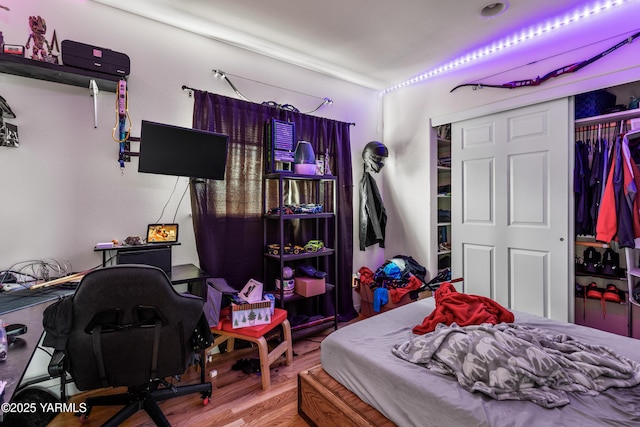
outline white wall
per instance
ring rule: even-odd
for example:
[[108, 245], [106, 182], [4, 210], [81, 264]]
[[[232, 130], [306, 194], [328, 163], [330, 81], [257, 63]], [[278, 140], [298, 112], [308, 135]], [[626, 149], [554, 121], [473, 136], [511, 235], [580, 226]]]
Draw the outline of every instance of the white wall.
[[[0, 241], [0, 271], [22, 261], [52, 258], [69, 260], [75, 272], [91, 268], [101, 263], [101, 255], [93, 251], [95, 243], [144, 234], [147, 224], [157, 221], [171, 222], [187, 182], [186, 178], [179, 178], [175, 194], [169, 198], [177, 178], [137, 173], [137, 158], [127, 165], [122, 175], [117, 161], [118, 145], [110, 136], [115, 122], [115, 93], [101, 92], [98, 97], [98, 128], [94, 129], [92, 100], [88, 89], [4, 74], [0, 74], [0, 94], [7, 100], [17, 117], [8, 121], [19, 126], [20, 148], [0, 148], [0, 222], [3, 226]], [[25, 45], [29, 34], [28, 16], [39, 15], [46, 19], [48, 41], [55, 30], [59, 41], [70, 39], [126, 53], [131, 59], [131, 74], [128, 80], [130, 114], [133, 121], [132, 136], [138, 136], [142, 119], [190, 127], [194, 101], [180, 87], [184, 85], [229, 96], [235, 96], [225, 82], [214, 77], [211, 69], [221, 69], [228, 73], [270, 84], [266, 85], [232, 77], [233, 81], [246, 96], [257, 102], [268, 101], [291, 104], [303, 111], [310, 111], [319, 104], [319, 100], [302, 94], [332, 98], [335, 104], [318, 110], [317, 115], [357, 124], [351, 134], [354, 169], [354, 247], [357, 248], [357, 185], [362, 172], [361, 150], [368, 141], [381, 139], [379, 101], [374, 91], [287, 64], [86, 0], [2, 0], [11, 11], [0, 10], [0, 27], [6, 43]], [[174, 249], [174, 263], [198, 263], [190, 215], [190, 202], [188, 193], [177, 211], [176, 221], [181, 225], [181, 245]], [[355, 251], [354, 267], [380, 264], [381, 251]], [[163, 218], [158, 218], [167, 200], [168, 205]]]
[[[552, 99], [586, 92], [619, 84], [640, 80], [640, 41], [627, 45], [575, 73], [552, 79], [537, 87], [508, 90], [488, 88], [477, 90], [462, 88], [450, 93], [451, 89], [461, 83], [480, 82], [497, 84], [536, 77], [563, 66], [589, 58], [615, 45], [629, 35], [639, 31], [637, 18], [640, 14], [640, 2], [629, 2], [616, 11], [592, 17], [585, 21], [550, 34], [469, 66], [427, 81], [389, 93], [384, 98], [384, 141], [391, 153], [383, 178], [385, 205], [389, 214], [387, 256], [402, 253], [411, 254], [434, 272], [438, 261], [430, 256], [437, 241], [435, 226], [431, 226], [431, 219], [436, 211], [436, 200], [430, 198], [435, 188], [435, 173], [429, 166], [435, 164], [431, 123], [437, 125]], [[617, 100], [626, 105], [628, 99]]]

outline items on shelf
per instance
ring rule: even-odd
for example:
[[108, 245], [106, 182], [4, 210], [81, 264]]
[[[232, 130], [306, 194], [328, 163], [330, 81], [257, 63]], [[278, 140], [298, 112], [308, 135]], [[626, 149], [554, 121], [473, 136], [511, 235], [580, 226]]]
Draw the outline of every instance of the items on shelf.
[[311, 265], [307, 264], [303, 264], [305, 265], [300, 265], [296, 267], [296, 273], [297, 277], [308, 277], [313, 278], [324, 279], [327, 277], [327, 273], [323, 271], [318, 270]]
[[[337, 249], [333, 247], [338, 240], [338, 232], [336, 222], [336, 193], [337, 177], [330, 175], [296, 175], [289, 171], [280, 173], [268, 173], [264, 175], [263, 209], [266, 213], [263, 217], [264, 226], [263, 241], [265, 246], [264, 283], [273, 290], [279, 308], [286, 309], [294, 332], [310, 328], [333, 326], [337, 330], [338, 315], [336, 311], [338, 304], [337, 276], [338, 272]], [[293, 183], [302, 183], [298, 200], [285, 198], [286, 188]], [[268, 207], [267, 203], [272, 205], [275, 200], [278, 206]], [[277, 186], [268, 184], [277, 180]], [[284, 199], [290, 204], [283, 204]]]
[[438, 195], [451, 195], [451, 186], [450, 184], [446, 184], [444, 185], [439, 185], [438, 188]]
[[446, 223], [451, 222], [451, 210], [445, 209], [438, 209], [438, 222], [441, 223]]
[[451, 167], [451, 157], [449, 156], [445, 156], [447, 157], [439, 157], [438, 160], [438, 166], [447, 167]]
[[585, 249], [583, 253], [583, 259], [582, 263], [577, 263], [576, 266], [578, 272], [621, 278], [624, 273], [620, 267], [619, 254], [610, 248], [605, 249], [604, 254], [602, 254], [593, 247], [590, 246]]
[[438, 241], [439, 245], [443, 243], [449, 243], [448, 236], [447, 227], [445, 226], [441, 226], [439, 227], [438, 228], [438, 236], [439, 240]]
[[434, 257], [437, 261], [437, 264], [432, 266], [434, 270], [439, 272], [437, 282], [443, 281], [445, 275], [450, 278], [451, 259], [452, 249], [451, 251], [452, 213], [451, 209], [453, 201], [452, 196], [452, 187], [451, 183], [452, 175], [452, 159], [451, 154], [452, 150], [451, 141], [451, 124], [445, 124], [436, 127], [437, 137], [437, 181], [436, 194], [434, 195], [437, 199], [437, 216], [434, 221], [437, 223], [437, 243], [434, 244]]
[[439, 247], [438, 245], [439, 251], [451, 251], [451, 243], [447, 242], [446, 242], [439, 243]]
[[[449, 255], [445, 255], [438, 258], [438, 270], [440, 271], [449, 270], [449, 269], [451, 265], [451, 258]], [[450, 276], [450, 271], [449, 274]]]
[[31, 59], [34, 60], [55, 64], [59, 63], [57, 54], [58, 48], [57, 36], [55, 30], [54, 30], [51, 42], [48, 42], [45, 37], [47, 28], [45, 19], [40, 16], [30, 16], [28, 21], [31, 32], [25, 45], [26, 49], [31, 49]]
[[62, 50], [62, 58], [65, 65], [91, 71], [97, 71], [107, 74], [124, 78], [130, 74], [130, 59], [128, 55], [108, 49], [70, 40], [64, 40], [61, 42]]
[[296, 255], [304, 252], [304, 248], [300, 246], [291, 244], [290, 243], [283, 246], [281, 246], [278, 244], [269, 244], [266, 249], [268, 254], [275, 255], [279, 255], [280, 253], [285, 254], [292, 254]]
[[285, 205], [281, 208], [277, 207], [270, 208], [267, 214], [272, 215], [277, 215], [281, 213], [284, 215], [301, 214], [314, 214], [321, 213], [325, 210], [322, 204], [305, 203], [307, 204], [291, 204]]
[[275, 305], [275, 300], [272, 295], [263, 293], [263, 284], [255, 279], [250, 279], [240, 292], [230, 293], [224, 293], [230, 304], [229, 312], [230, 312], [232, 328], [234, 329], [243, 327], [270, 324], [274, 313]]
[[305, 252], [318, 252], [323, 251], [326, 249], [323, 241], [321, 240], [310, 240], [304, 247]]
[[306, 141], [298, 141], [294, 154], [294, 171], [296, 174], [309, 175], [316, 175], [316, 157], [311, 143]]
[[576, 284], [576, 296], [582, 298], [598, 300], [600, 301], [602, 312], [602, 318], [605, 319], [607, 314], [606, 302], [616, 303], [619, 304], [624, 302], [624, 292], [618, 289], [616, 285], [611, 283], [606, 285], [606, 288], [599, 287], [597, 283], [591, 282], [585, 287]]

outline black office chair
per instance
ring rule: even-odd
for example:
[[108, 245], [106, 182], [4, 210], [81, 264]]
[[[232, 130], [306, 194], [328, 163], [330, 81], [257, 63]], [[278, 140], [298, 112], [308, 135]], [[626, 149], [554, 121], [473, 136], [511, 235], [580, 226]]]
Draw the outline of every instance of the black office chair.
[[[156, 403], [170, 398], [200, 392], [204, 405], [208, 404], [212, 389], [211, 382], [204, 382], [204, 360], [200, 358], [201, 380], [198, 384], [179, 386], [170, 385], [165, 379], [183, 374], [195, 354], [210, 344], [211, 335], [203, 315], [203, 299], [192, 295], [177, 293], [165, 273], [159, 268], [143, 265], [119, 265], [95, 270], [85, 275], [72, 298], [72, 324], [64, 352], [64, 360], [59, 360], [60, 352], [55, 354], [49, 369], [53, 374], [57, 367], [63, 383], [60, 389], [64, 390], [65, 371], [69, 372], [79, 390], [87, 390], [108, 387], [128, 387], [127, 393], [86, 398], [86, 412], [81, 415], [86, 420], [93, 406], [110, 405], [126, 405], [123, 409], [106, 422], [104, 426], [116, 426], [141, 409], [145, 410], [158, 426], [171, 426]], [[202, 318], [205, 322], [205, 331], [197, 328]]]

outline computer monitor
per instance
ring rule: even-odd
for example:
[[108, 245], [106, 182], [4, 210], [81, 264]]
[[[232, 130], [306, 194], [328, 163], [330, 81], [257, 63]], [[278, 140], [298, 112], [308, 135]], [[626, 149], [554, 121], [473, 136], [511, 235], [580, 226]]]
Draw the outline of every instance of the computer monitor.
[[170, 125], [142, 120], [141, 131], [138, 172], [220, 180], [224, 180], [227, 154], [228, 136], [212, 132]]

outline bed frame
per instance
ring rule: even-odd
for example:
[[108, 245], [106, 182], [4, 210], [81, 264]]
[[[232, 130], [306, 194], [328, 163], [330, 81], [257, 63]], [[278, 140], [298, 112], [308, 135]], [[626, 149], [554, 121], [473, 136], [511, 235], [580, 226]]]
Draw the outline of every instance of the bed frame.
[[390, 427], [395, 425], [377, 410], [364, 402], [356, 395], [347, 389], [325, 372], [321, 364], [305, 371], [300, 372], [298, 376], [298, 412], [301, 417], [312, 426], [319, 427], [331, 426], [340, 427], [344, 426], [363, 427]]

